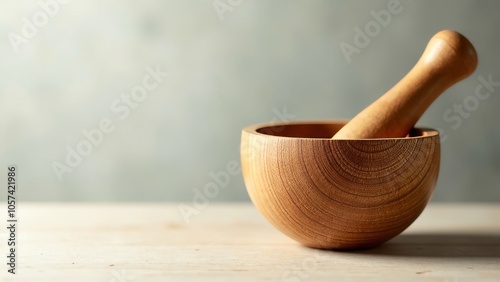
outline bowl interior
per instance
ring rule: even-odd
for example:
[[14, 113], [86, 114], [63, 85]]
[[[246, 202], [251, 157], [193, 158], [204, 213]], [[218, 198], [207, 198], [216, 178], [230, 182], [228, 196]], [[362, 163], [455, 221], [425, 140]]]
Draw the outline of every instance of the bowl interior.
[[[298, 122], [256, 126], [254, 130], [258, 133], [266, 135], [296, 138], [310, 138], [329, 139], [345, 125], [347, 121], [314, 121], [312, 122]], [[421, 137], [438, 134], [433, 130], [422, 128], [414, 128], [407, 137]], [[384, 139], [394, 139], [392, 138], [381, 138]]]

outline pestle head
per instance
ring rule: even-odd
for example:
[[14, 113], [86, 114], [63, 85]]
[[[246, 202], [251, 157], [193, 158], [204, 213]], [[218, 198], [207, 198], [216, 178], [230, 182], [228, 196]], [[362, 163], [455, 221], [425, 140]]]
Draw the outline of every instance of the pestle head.
[[418, 120], [437, 97], [452, 85], [464, 79], [474, 72], [478, 61], [476, 52], [473, 46], [467, 38], [458, 32], [450, 30], [443, 30], [434, 35], [430, 40], [419, 60], [409, 73], [392, 88], [381, 97], [357, 115], [331, 138], [336, 139], [358, 139], [381, 138], [397, 138], [407, 136]]

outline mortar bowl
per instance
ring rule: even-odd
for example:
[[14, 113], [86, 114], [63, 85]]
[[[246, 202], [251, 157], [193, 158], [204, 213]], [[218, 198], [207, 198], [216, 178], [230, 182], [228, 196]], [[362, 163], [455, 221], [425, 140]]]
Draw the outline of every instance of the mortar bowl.
[[417, 219], [429, 201], [435, 187], [439, 172], [440, 158], [440, 144], [438, 131], [425, 128], [416, 128], [405, 138], [387, 138], [348, 140], [334, 140], [330, 138], [348, 121], [324, 120], [260, 124], [247, 127], [242, 130], [241, 145], [241, 160], [243, 175], [246, 187], [252, 202], [264, 217], [281, 232], [305, 246], [324, 249], [358, 249], [371, 248], [381, 244], [400, 234]]

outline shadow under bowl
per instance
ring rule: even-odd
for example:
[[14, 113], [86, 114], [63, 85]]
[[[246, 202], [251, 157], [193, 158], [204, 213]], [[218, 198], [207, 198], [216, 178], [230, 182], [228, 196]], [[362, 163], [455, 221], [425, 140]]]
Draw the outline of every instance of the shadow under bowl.
[[327, 249], [358, 249], [376, 247], [403, 232], [421, 213], [431, 197], [439, 174], [440, 154], [439, 134], [436, 130], [423, 128], [414, 129], [407, 138], [387, 138], [348, 140], [331, 140], [332, 137], [347, 121], [327, 120], [264, 124], [250, 126], [243, 129], [241, 141], [241, 158], [244, 181], [252, 202], [268, 221], [286, 235], [306, 246]]

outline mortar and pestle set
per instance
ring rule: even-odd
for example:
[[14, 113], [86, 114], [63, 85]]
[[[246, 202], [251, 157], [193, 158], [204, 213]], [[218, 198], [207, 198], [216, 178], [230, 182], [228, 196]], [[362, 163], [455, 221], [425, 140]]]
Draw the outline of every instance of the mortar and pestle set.
[[470, 75], [476, 68], [477, 56], [473, 46], [464, 36], [454, 31], [443, 30], [432, 37], [420, 59], [409, 73], [384, 95], [348, 122], [334, 120], [293, 122], [255, 125], [242, 129], [241, 158], [244, 181], [252, 202], [267, 220], [284, 234], [306, 246], [325, 249], [355, 249], [375, 247], [400, 234], [419, 216], [429, 201], [438, 178], [440, 161], [440, 143], [438, 130], [424, 128], [413, 128], [417, 121], [434, 100], [449, 87]]

